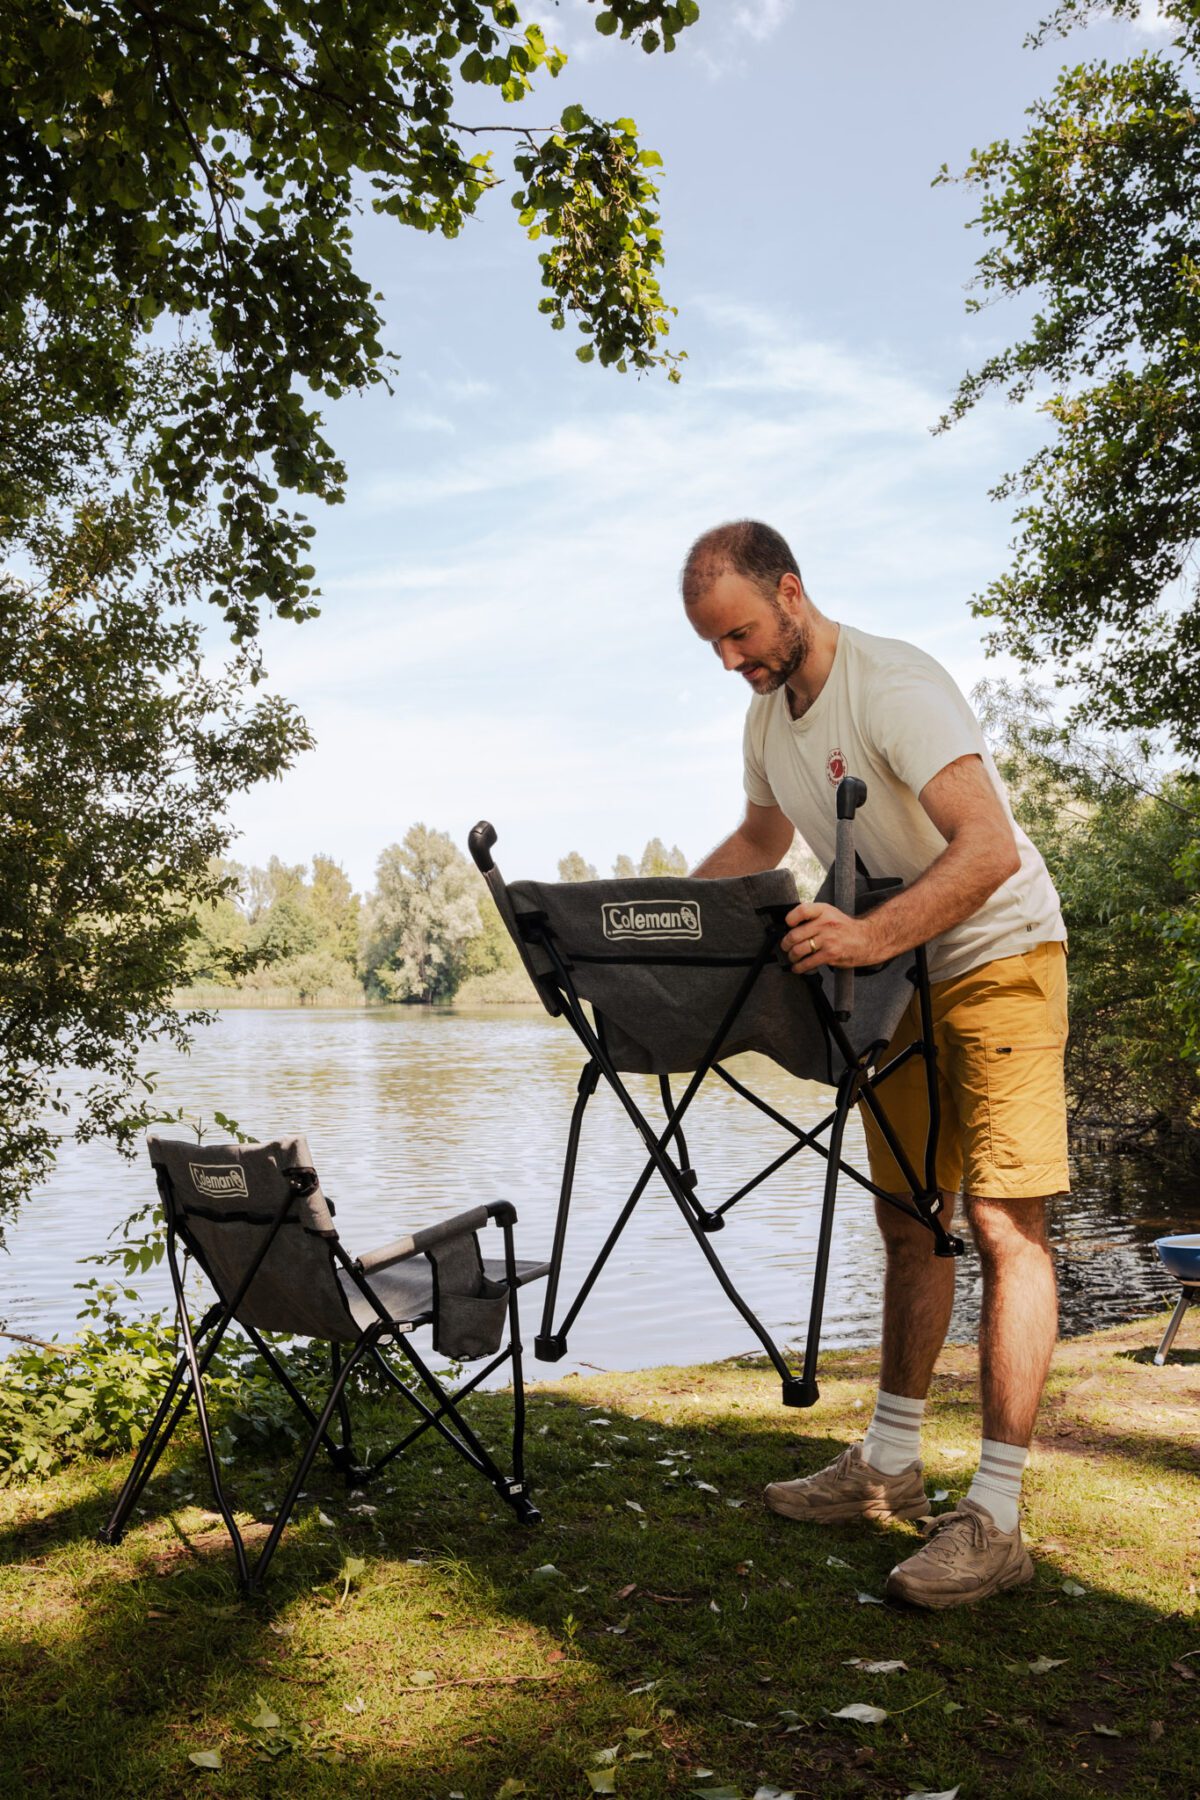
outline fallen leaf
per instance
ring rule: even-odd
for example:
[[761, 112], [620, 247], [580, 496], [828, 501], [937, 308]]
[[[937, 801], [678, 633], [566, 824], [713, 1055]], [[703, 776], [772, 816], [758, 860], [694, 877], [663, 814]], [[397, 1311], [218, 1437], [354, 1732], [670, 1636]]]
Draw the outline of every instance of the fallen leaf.
[[932, 1503], [939, 1503], [949, 1498], [949, 1492], [943, 1488], [935, 1491], [930, 1498]]
[[495, 1800], [516, 1800], [517, 1796], [525, 1795], [529, 1791], [525, 1782], [515, 1777], [508, 1777], [496, 1792]]
[[833, 1555], [826, 1556], [826, 1566], [844, 1569], [848, 1569], [852, 1566], [842, 1559]]
[[334, 1528], [335, 1521], [319, 1509], [318, 1514], [318, 1520], [319, 1524], [327, 1528]]
[[409, 1685], [417, 1687], [428, 1687], [436, 1684], [438, 1678], [435, 1671], [427, 1670], [419, 1670], [411, 1673], [409, 1677]]
[[555, 1649], [550, 1651], [547, 1657], [547, 1662], [553, 1664], [561, 1662], [565, 1660], [565, 1652], [560, 1649]]
[[1171, 1668], [1175, 1672], [1182, 1678], [1186, 1680], [1193, 1681], [1197, 1679], [1195, 1671], [1191, 1670], [1182, 1660], [1171, 1661]]
[[961, 1787], [957, 1785], [951, 1789], [934, 1792], [930, 1791], [915, 1792], [907, 1796], [905, 1800], [956, 1800]]
[[1091, 1729], [1095, 1735], [1111, 1738], [1119, 1738], [1123, 1735], [1120, 1730], [1103, 1723], [1093, 1722]]
[[561, 1577], [562, 1572], [551, 1562], [533, 1569], [530, 1579], [547, 1580]]
[[857, 1722], [869, 1724], [883, 1723], [889, 1715], [885, 1709], [862, 1703], [852, 1703], [832, 1713], [831, 1717], [848, 1719]]
[[281, 1723], [279, 1715], [269, 1708], [259, 1695], [255, 1695], [255, 1701], [259, 1710], [249, 1722], [254, 1728], [273, 1731], [278, 1729]]
[[594, 1752], [592, 1758], [593, 1765], [601, 1766], [615, 1764], [620, 1746], [615, 1745]]
[[1088, 1591], [1085, 1587], [1072, 1580], [1068, 1579], [1062, 1582], [1060, 1591], [1071, 1597], [1084, 1597]]
[[712, 1484], [697, 1479], [693, 1484], [697, 1490], [717, 1495], [719, 1495], [719, 1489]]
[[1039, 1675], [1044, 1674], [1059, 1666], [1063, 1666], [1067, 1659], [1055, 1659], [1042, 1655], [1028, 1662], [1028, 1669], [1031, 1674]]
[[343, 1710], [352, 1715], [361, 1715], [365, 1710], [365, 1702], [361, 1694], [355, 1696], [354, 1700], [347, 1703], [343, 1703]]
[[763, 1784], [756, 1789], [752, 1800], [795, 1800], [794, 1790], [784, 1790], [773, 1784]]
[[907, 1664], [903, 1661], [898, 1659], [874, 1661], [858, 1658], [845, 1659], [844, 1665], [858, 1668], [867, 1674], [887, 1674], [902, 1671], [907, 1671]]
[[615, 1597], [619, 1600], [623, 1600], [627, 1599], [637, 1591], [637, 1583], [628, 1583], [618, 1591]]
[[1153, 1720], [1149, 1722], [1147, 1734], [1150, 1742], [1156, 1742], [1161, 1740], [1164, 1734], [1164, 1725], [1162, 1721], [1157, 1720]]
[[594, 1794], [616, 1794], [616, 1777], [615, 1770], [607, 1769], [586, 1771], [588, 1781]]
[[189, 1753], [188, 1760], [198, 1768], [216, 1770], [222, 1767], [221, 1757], [219, 1752], [214, 1749]]
[[627, 1499], [625, 1502], [626, 1507], [636, 1513], [640, 1514], [644, 1513], [644, 1509], [638, 1501]]
[[882, 1606], [885, 1602], [879, 1597], [861, 1591], [856, 1594], [857, 1602], [861, 1605], [877, 1605]]

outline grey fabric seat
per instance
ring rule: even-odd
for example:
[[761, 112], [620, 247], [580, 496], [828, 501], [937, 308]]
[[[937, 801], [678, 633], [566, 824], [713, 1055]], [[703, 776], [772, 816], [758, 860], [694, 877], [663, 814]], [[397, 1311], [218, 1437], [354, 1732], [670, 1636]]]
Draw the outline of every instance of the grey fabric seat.
[[[231, 1535], [241, 1584], [249, 1590], [262, 1580], [314, 1456], [322, 1444], [336, 1467], [357, 1483], [369, 1480], [427, 1430], [434, 1430], [496, 1489], [523, 1523], [538, 1521], [524, 1477], [524, 1406], [517, 1290], [546, 1274], [548, 1265], [515, 1258], [515, 1210], [507, 1201], [479, 1207], [411, 1232], [353, 1260], [342, 1246], [304, 1138], [295, 1136], [258, 1144], [202, 1145], [150, 1135], [149, 1148], [165, 1217], [168, 1258], [184, 1349], [102, 1538], [115, 1543], [190, 1400], [195, 1405], [216, 1502]], [[203, 1377], [230, 1324], [241, 1327], [312, 1429], [268, 1538], [252, 1570], [227, 1500], [208, 1422]], [[355, 1462], [345, 1390], [351, 1372], [361, 1364], [410, 1405], [420, 1422], [367, 1466]], [[511, 1360], [513, 1390], [512, 1475], [502, 1472], [459, 1410], [459, 1402], [492, 1372]], [[323, 1339], [330, 1343], [330, 1388], [319, 1415], [298, 1387], [263, 1333]], [[483, 1368], [451, 1395], [410, 1342], [413, 1331], [429, 1325], [435, 1350], [456, 1362], [487, 1359]], [[179, 1259], [179, 1246], [202, 1268], [218, 1297], [193, 1332]], [[504, 1255], [484, 1262], [478, 1235], [491, 1224], [501, 1229]], [[408, 1364], [404, 1380], [385, 1353], [385, 1347]], [[336, 1414], [341, 1436], [330, 1430]]]

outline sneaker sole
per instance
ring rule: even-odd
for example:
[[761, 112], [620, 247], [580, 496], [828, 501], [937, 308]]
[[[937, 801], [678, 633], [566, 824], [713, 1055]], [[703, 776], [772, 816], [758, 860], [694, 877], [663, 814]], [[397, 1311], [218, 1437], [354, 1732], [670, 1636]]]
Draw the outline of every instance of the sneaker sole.
[[832, 1506], [816, 1509], [791, 1502], [786, 1498], [775, 1499], [768, 1490], [764, 1495], [766, 1506], [779, 1516], [798, 1522], [810, 1522], [830, 1524], [851, 1523], [863, 1519], [885, 1524], [893, 1520], [912, 1521], [928, 1515], [929, 1503], [926, 1498], [904, 1507], [890, 1508], [881, 1502], [855, 1505]]
[[1027, 1584], [1034, 1579], [1035, 1569], [1028, 1551], [1023, 1551], [1023, 1560], [1012, 1569], [997, 1577], [993, 1582], [966, 1593], [933, 1593], [922, 1597], [905, 1591], [903, 1584], [889, 1575], [885, 1588], [886, 1595], [889, 1600], [925, 1610], [944, 1610], [960, 1605], [968, 1605]]

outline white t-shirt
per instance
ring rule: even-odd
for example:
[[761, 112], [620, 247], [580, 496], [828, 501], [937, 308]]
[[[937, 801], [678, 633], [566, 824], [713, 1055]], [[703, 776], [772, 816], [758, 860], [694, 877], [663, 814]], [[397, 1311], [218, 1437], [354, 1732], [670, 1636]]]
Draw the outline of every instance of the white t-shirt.
[[[844, 774], [864, 779], [869, 797], [855, 821], [855, 848], [870, 874], [916, 880], [944, 850], [947, 843], [918, 802], [918, 794], [937, 772], [964, 755], [979, 754], [1011, 821], [1011, 807], [976, 718], [949, 674], [928, 653], [899, 640], [881, 638], [842, 624], [831, 672], [815, 702], [798, 720], [791, 717], [786, 688], [751, 699], [744, 732], [745, 792], [752, 803], [780, 807], [826, 866], [834, 860], [836, 840], [835, 789]], [[944, 981], [999, 958], [1020, 954], [1040, 942], [1067, 939], [1058, 899], [1042, 857], [1013, 820], [1021, 867], [976, 912], [929, 943], [930, 977]]]

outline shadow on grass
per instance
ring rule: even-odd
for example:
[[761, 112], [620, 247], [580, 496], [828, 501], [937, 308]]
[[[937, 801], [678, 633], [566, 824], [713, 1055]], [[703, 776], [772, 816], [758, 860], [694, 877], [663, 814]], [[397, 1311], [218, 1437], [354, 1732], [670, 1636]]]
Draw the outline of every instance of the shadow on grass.
[[[822, 1466], [860, 1424], [852, 1381], [830, 1380], [816, 1416], [782, 1412], [774, 1382], [753, 1369], [723, 1369], [612, 1377], [535, 1392], [530, 1401], [530, 1457], [545, 1525], [522, 1531], [486, 1486], [438, 1446], [422, 1446], [367, 1495], [378, 1512], [354, 1514], [340, 1478], [314, 1468], [307, 1501], [283, 1540], [265, 1599], [239, 1601], [226, 1537], [193, 1510], [209, 1504], [195, 1441], [181, 1441], [121, 1548], [94, 1545], [125, 1470], [96, 1464], [27, 1492], [30, 1516], [13, 1518], [0, 1538], [9, 1631], [0, 1658], [4, 1794], [371, 1794], [488, 1800], [512, 1780], [543, 1800], [591, 1793], [588, 1773], [615, 1766], [618, 1793], [646, 1798], [691, 1791], [698, 1765], [752, 1794], [760, 1782], [805, 1794], [895, 1796], [962, 1785], [964, 1795], [1184, 1794], [1200, 1788], [1200, 1761], [1192, 1735], [1173, 1727], [1196, 1634], [1169, 1597], [1187, 1568], [1180, 1511], [1143, 1528], [1134, 1575], [1120, 1582], [1105, 1572], [1114, 1505], [1092, 1491], [1122, 1483], [1129, 1465], [1070, 1465], [1069, 1525], [1031, 1497], [1038, 1532], [1069, 1540], [1026, 1591], [932, 1617], [878, 1606], [888, 1568], [918, 1544], [914, 1528], [802, 1528], [763, 1512], [758, 1496], [766, 1480]], [[933, 1410], [928, 1484], [961, 1487], [967, 1471], [945, 1466], [938, 1435], [961, 1435], [956, 1392]], [[235, 1470], [239, 1503], [282, 1491], [285, 1466], [245, 1464]], [[504, 1396], [480, 1396], [484, 1435], [499, 1449], [508, 1415]], [[881, 1706], [894, 1716], [871, 1727], [828, 1716], [853, 1701]], [[201, 1773], [188, 1755], [217, 1750], [223, 1768]], [[849, 1666], [851, 1658], [907, 1664], [888, 1674]], [[1144, 1579], [1157, 1555], [1162, 1579]]]

